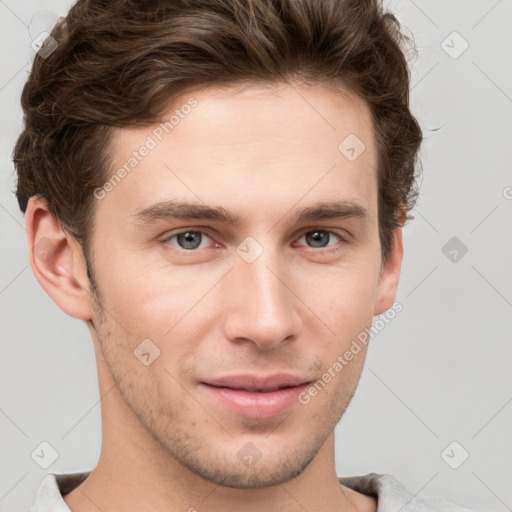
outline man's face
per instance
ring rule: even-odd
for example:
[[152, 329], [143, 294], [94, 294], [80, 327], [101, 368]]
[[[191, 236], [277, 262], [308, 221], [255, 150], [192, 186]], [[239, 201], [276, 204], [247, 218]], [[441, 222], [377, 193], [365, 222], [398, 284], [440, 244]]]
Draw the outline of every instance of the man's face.
[[[301, 472], [319, 451], [347, 407], [355, 391], [366, 355], [365, 346], [316, 394], [306, 404], [298, 400], [298, 392], [306, 392], [346, 352], [357, 335], [371, 325], [378, 297], [381, 260], [377, 215], [377, 154], [371, 130], [370, 112], [361, 100], [315, 87], [281, 85], [277, 87], [252, 86], [245, 89], [205, 89], [185, 95], [171, 107], [165, 121], [178, 109], [179, 113], [168, 133], [157, 127], [117, 130], [114, 139], [114, 171], [125, 165], [136, 150], [139, 156], [126, 176], [98, 196], [92, 250], [95, 277], [105, 311], [95, 309], [93, 335], [128, 407], [167, 453], [195, 473], [211, 481], [233, 487], [255, 487], [283, 483]], [[239, 218], [238, 223], [206, 218], [174, 218], [164, 204], [173, 201], [218, 208]], [[301, 211], [330, 202], [343, 203], [348, 214], [332, 218], [298, 220]], [[310, 383], [305, 386], [270, 392], [282, 384]], [[354, 146], [354, 134], [366, 147], [357, 158], [362, 146]], [[182, 108], [192, 96], [198, 102], [190, 108]]]

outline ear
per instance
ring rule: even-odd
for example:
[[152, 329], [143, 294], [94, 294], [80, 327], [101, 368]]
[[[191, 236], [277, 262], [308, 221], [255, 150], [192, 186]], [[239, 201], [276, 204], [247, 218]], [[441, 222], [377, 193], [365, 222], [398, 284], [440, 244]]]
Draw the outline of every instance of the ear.
[[382, 266], [378, 287], [376, 305], [375, 303], [374, 315], [378, 315], [389, 309], [394, 303], [399, 282], [403, 254], [402, 231], [402, 227], [405, 220], [405, 212], [400, 219], [400, 227], [395, 228], [392, 232], [391, 245], [390, 251], [387, 259]]
[[30, 264], [36, 278], [44, 290], [65, 313], [73, 317], [87, 321], [92, 318], [92, 299], [86, 269], [85, 261], [80, 245], [71, 235], [63, 231], [60, 224], [50, 212], [44, 199], [33, 197], [29, 199], [25, 215], [25, 223]]

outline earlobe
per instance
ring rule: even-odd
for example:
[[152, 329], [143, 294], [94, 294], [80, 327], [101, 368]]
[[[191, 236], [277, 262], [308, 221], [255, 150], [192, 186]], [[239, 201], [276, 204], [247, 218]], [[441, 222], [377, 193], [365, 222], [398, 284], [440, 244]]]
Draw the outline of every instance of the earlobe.
[[45, 291], [64, 312], [73, 317], [87, 321], [91, 318], [91, 297], [83, 257], [80, 246], [69, 234], [65, 233], [57, 219], [49, 212], [45, 200], [33, 197], [29, 201], [25, 215], [25, 222], [30, 264], [36, 278]]
[[382, 267], [381, 274], [378, 286], [377, 300], [375, 306], [374, 315], [382, 314], [392, 306], [396, 296], [396, 292], [398, 287], [401, 269], [401, 264], [403, 255], [402, 228], [401, 226], [394, 229], [392, 233], [391, 246], [388, 257]]

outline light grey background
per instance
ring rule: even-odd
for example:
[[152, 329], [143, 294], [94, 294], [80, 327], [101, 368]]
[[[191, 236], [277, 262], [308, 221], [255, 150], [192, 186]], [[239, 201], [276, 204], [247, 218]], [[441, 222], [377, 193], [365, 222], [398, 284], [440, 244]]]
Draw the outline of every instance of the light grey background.
[[[337, 429], [337, 471], [340, 476], [377, 472], [393, 474], [413, 495], [443, 497], [469, 507], [498, 511], [512, 510], [512, 375], [511, 369], [512, 295], [512, 181], [510, 148], [512, 144], [512, 76], [510, 57], [512, 46], [512, 2], [508, 0], [450, 1], [402, 0], [387, 3], [413, 35], [420, 54], [412, 66], [412, 109], [423, 129], [425, 140], [421, 153], [423, 168], [421, 197], [415, 211], [416, 219], [404, 229], [405, 258], [397, 297], [404, 309], [372, 341], [357, 393]], [[101, 442], [99, 394], [92, 343], [84, 323], [66, 316], [41, 289], [29, 268], [23, 220], [13, 193], [15, 182], [10, 154], [23, 121], [18, 99], [33, 57], [30, 40], [49, 28], [58, 16], [66, 14], [70, 1], [0, 1], [0, 27], [1, 187], [0, 206], [1, 396], [0, 511], [27, 510], [45, 473], [91, 470], [98, 460]], [[45, 440], [58, 451], [58, 459], [46, 470], [37, 466], [30, 454]], [[453, 247], [441, 250], [453, 236], [469, 249], [454, 262]], [[466, 450], [470, 456], [457, 470], [450, 467], [460, 461]], [[470, 47], [457, 57], [465, 42], [452, 32], [457, 31]], [[444, 459], [441, 454], [452, 441], [459, 443], [447, 450]]]

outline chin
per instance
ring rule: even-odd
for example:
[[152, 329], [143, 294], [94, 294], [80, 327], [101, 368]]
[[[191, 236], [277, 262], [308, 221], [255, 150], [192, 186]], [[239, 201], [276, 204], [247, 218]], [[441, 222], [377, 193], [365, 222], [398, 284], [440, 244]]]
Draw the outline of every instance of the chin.
[[320, 447], [310, 447], [307, 451], [297, 450], [293, 453], [277, 453], [277, 449], [271, 452], [271, 458], [261, 453], [250, 460], [244, 460], [244, 454], [243, 449], [238, 452], [235, 461], [230, 457], [216, 457], [209, 460], [204, 456], [199, 460], [196, 455], [191, 458], [190, 452], [185, 455], [182, 451], [181, 463], [192, 472], [203, 479], [218, 485], [231, 488], [246, 489], [255, 489], [271, 487], [283, 484], [293, 479], [302, 473], [318, 453]]
[[198, 476], [215, 484], [230, 488], [245, 489], [258, 489], [281, 485], [291, 480], [301, 474], [310, 462], [309, 460], [301, 464], [292, 466], [279, 464], [272, 467], [262, 465], [259, 467], [239, 469], [230, 468], [225, 470], [209, 468], [198, 468], [192, 469]]

